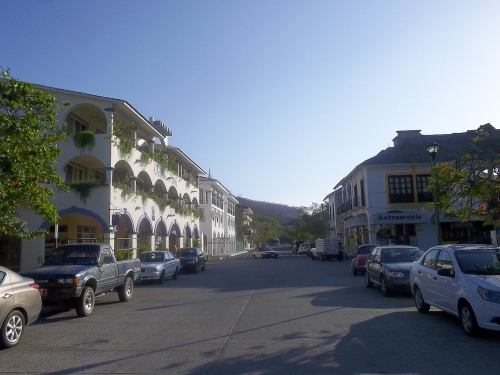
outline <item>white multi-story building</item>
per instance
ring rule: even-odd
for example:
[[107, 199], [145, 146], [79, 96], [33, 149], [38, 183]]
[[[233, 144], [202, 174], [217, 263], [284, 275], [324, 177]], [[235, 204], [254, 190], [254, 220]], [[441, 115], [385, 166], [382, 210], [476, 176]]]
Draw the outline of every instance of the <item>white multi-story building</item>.
[[[366, 160], [357, 166], [334, 187], [334, 191], [325, 197], [325, 202], [329, 208], [329, 221], [332, 236], [343, 236], [346, 250], [351, 253], [357, 245], [365, 243], [388, 244], [405, 244], [417, 246], [424, 250], [437, 244], [438, 240], [434, 216], [432, 192], [426, 190], [431, 173], [431, 159], [427, 152], [427, 146], [434, 142], [439, 144], [439, 151], [436, 156], [436, 162], [451, 162], [467, 150], [478, 146], [474, 141], [478, 134], [475, 130], [459, 133], [435, 135], [422, 135], [419, 130], [397, 131], [398, 135], [393, 140], [394, 146], [381, 151], [375, 156]], [[489, 234], [493, 226], [485, 226], [483, 222], [477, 221], [463, 222], [456, 218], [445, 218], [442, 212], [438, 216], [442, 243], [455, 243], [477, 234]], [[488, 123], [479, 127], [491, 137], [489, 148], [498, 150], [500, 142], [500, 132]]]
[[236, 231], [235, 212], [237, 201], [233, 195], [218, 181], [210, 177], [199, 177], [199, 204], [204, 216], [200, 221], [200, 227], [203, 234], [204, 251], [210, 255], [214, 255], [231, 253], [236, 251]]
[[37, 89], [51, 92], [58, 101], [69, 101], [71, 106], [62, 109], [58, 116], [60, 122], [66, 124], [69, 134], [66, 140], [57, 145], [62, 151], [54, 166], [58, 173], [71, 188], [69, 193], [56, 190], [53, 202], [61, 218], [56, 224], [47, 222], [33, 212], [19, 207], [21, 217], [26, 220], [30, 229], [48, 229], [46, 237], [33, 240], [2, 239], [2, 252], [7, 252], [7, 266], [16, 269], [24, 269], [36, 266], [55, 245], [77, 242], [103, 242], [111, 244], [120, 257], [137, 256], [137, 250], [158, 249], [197, 245], [201, 247], [200, 212], [198, 205], [198, 178], [206, 172], [179, 149], [168, 144], [172, 131], [162, 123], [151, 118], [147, 119], [126, 101], [54, 88], [35, 85]]

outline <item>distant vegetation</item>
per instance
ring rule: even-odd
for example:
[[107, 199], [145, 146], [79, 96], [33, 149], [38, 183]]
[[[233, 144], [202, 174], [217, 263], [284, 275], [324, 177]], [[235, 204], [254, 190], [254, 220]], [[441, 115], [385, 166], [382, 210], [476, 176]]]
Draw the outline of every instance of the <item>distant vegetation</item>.
[[240, 205], [250, 207], [253, 212], [253, 222], [251, 226], [254, 241], [261, 242], [268, 241], [269, 238], [277, 237], [284, 243], [300, 240], [308, 241], [312, 241], [317, 238], [325, 238], [328, 234], [326, 211], [320, 204], [313, 203], [308, 207], [293, 207], [281, 204], [257, 201], [241, 197], [236, 197]]
[[251, 208], [255, 216], [264, 216], [272, 218], [277, 220], [280, 225], [287, 225], [289, 224], [298, 218], [298, 207], [293, 207], [282, 204], [271, 203], [267, 202], [257, 201], [241, 197], [236, 197], [236, 198], [242, 206], [247, 206]]

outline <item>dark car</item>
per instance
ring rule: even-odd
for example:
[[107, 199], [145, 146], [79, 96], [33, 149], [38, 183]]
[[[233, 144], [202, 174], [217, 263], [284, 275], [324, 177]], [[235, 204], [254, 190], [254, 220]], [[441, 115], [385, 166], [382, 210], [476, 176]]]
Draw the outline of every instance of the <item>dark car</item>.
[[352, 273], [355, 277], [360, 271], [363, 275], [366, 270], [365, 266], [366, 264], [366, 260], [373, 249], [379, 245], [376, 244], [363, 244], [358, 247], [354, 254], [355, 256], [351, 262], [351, 267]]
[[272, 248], [268, 246], [267, 246], [260, 249], [256, 249], [253, 254], [253, 256], [256, 260], [259, 257], [263, 259], [273, 258], [277, 259], [279, 254]]
[[206, 258], [204, 253], [199, 248], [193, 247], [187, 247], [185, 248], [181, 248], [177, 251], [175, 256], [180, 260], [181, 271], [192, 271], [196, 273], [200, 270], [205, 270], [206, 266]]
[[374, 284], [379, 285], [383, 296], [389, 296], [392, 291], [411, 291], [410, 284], [410, 267], [413, 262], [419, 259], [423, 255], [423, 251], [417, 247], [411, 246], [398, 245], [396, 246], [379, 246], [374, 248], [368, 257], [366, 262], [365, 283], [366, 287], [371, 288]]

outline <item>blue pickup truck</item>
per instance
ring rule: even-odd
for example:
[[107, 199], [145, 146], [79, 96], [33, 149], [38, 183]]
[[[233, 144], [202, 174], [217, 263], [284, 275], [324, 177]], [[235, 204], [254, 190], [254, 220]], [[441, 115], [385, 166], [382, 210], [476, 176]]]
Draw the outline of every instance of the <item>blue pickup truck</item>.
[[133, 289], [133, 282], [140, 279], [141, 271], [141, 264], [139, 259], [122, 260], [117, 261], [110, 245], [101, 243], [79, 243], [75, 244], [63, 245], [57, 248], [40, 267], [22, 271], [22, 275], [34, 279], [39, 286], [43, 305], [64, 304], [75, 308], [77, 314], [82, 317], [92, 315], [95, 303], [95, 297], [109, 292], [116, 291], [120, 301], [127, 302], [132, 299]]

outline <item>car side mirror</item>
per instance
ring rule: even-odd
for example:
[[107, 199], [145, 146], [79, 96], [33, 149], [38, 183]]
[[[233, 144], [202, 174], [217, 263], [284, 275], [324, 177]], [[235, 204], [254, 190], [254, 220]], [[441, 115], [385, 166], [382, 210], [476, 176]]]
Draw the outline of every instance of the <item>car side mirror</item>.
[[454, 277], [454, 272], [453, 274], [452, 269], [448, 268], [442, 268], [437, 271], [437, 274], [440, 276], [450, 277]]

